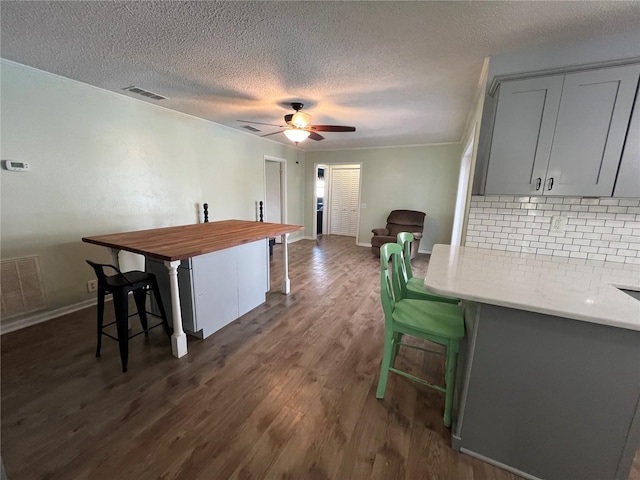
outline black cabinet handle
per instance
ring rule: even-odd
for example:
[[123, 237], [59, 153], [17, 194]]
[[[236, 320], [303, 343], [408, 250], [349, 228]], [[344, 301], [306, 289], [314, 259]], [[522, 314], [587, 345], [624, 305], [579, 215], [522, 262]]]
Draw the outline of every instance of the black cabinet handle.
[[539, 177], [538, 179], [537, 177], [535, 189], [536, 191], [540, 190], [542, 179]]
[[553, 177], [550, 177], [549, 179], [548, 186], [547, 190], [550, 191], [552, 189], [554, 181]]

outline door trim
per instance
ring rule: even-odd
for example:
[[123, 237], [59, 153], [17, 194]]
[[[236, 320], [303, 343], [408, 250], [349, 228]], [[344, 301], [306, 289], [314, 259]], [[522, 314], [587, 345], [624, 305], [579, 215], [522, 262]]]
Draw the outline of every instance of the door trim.
[[281, 221], [283, 224], [287, 224], [287, 191], [286, 187], [287, 183], [287, 163], [286, 159], [281, 158], [269, 155], [264, 155], [263, 168], [263, 200], [265, 208], [265, 214], [267, 209], [266, 200], [266, 193], [267, 189], [266, 184], [266, 162], [268, 161], [281, 163], [280, 167], [280, 187]]

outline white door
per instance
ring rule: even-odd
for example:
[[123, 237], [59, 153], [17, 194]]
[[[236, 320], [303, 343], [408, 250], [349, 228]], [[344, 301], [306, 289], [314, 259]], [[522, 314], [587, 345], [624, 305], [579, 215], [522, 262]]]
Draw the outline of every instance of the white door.
[[357, 167], [330, 167], [330, 195], [329, 199], [330, 207], [330, 218], [329, 233], [331, 234], [357, 237], [358, 230], [359, 203], [360, 193], [360, 169], [358, 165]]
[[[264, 221], [272, 223], [286, 223], [283, 218], [283, 174], [284, 162], [279, 160], [270, 160], [265, 157], [265, 192], [264, 215]], [[281, 236], [276, 236], [276, 243], [281, 243]]]
[[281, 189], [280, 178], [280, 173], [281, 163], [274, 161], [265, 161], [266, 196], [264, 222], [281, 223], [281, 204], [280, 193]]

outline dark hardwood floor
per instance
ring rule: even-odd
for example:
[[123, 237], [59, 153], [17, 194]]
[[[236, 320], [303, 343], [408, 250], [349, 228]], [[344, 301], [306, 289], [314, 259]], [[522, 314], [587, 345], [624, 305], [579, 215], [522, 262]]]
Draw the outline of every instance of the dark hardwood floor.
[[[450, 449], [450, 432], [442, 423], [443, 395], [396, 375], [390, 376], [384, 401], [374, 398], [382, 351], [383, 319], [379, 298], [379, 260], [349, 237], [323, 237], [317, 242], [305, 240], [289, 245], [292, 293], [287, 296], [280, 294], [281, 246], [276, 246], [272, 261], [272, 293], [267, 294], [267, 302], [205, 340], [188, 337], [189, 355], [179, 360], [172, 357], [169, 341], [160, 328], [130, 341], [129, 373], [121, 373], [117, 343], [105, 338], [101, 358], [95, 359], [95, 308], [90, 308], [1, 337], [2, 456], [9, 479], [264, 479], [517, 479], [514, 475]], [[409, 372], [430, 372], [432, 379], [443, 382], [442, 357], [401, 350], [399, 361]], [[424, 275], [429, 257], [422, 255], [413, 262], [417, 275]], [[113, 310], [109, 301], [106, 314], [111, 318]]]

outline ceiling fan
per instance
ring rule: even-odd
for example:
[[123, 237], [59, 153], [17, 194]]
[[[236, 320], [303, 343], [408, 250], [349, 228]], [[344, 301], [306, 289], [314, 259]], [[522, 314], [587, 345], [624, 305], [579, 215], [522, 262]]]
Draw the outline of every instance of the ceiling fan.
[[298, 143], [306, 139], [307, 137], [313, 140], [319, 141], [325, 138], [317, 132], [355, 132], [356, 128], [352, 126], [324, 125], [310, 125], [310, 115], [301, 111], [304, 105], [298, 102], [292, 102], [291, 106], [296, 112], [285, 115], [284, 118], [286, 125], [282, 125], [242, 120], [237, 120], [241, 122], [274, 126], [286, 129], [264, 135], [261, 135], [264, 137], [280, 133], [284, 133], [290, 141]]

